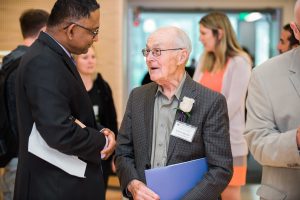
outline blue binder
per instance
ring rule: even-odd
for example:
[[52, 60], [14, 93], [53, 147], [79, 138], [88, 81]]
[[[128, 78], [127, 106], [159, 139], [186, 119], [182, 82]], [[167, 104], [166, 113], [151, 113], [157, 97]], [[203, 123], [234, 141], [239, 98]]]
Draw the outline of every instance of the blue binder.
[[198, 159], [186, 162], [176, 164], [163, 167], [145, 170], [146, 181], [149, 188], [159, 195], [161, 200], [179, 200], [183, 198], [185, 194], [189, 191], [199, 183], [208, 170], [208, 166], [207, 163], [206, 158]]

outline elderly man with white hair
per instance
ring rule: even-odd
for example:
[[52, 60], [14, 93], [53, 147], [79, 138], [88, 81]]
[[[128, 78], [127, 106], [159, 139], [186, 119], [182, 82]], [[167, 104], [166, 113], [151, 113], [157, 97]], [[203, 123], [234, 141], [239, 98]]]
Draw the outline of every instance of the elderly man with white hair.
[[[161, 167], [196, 159], [206, 157], [208, 164], [208, 171], [197, 185], [185, 194], [181, 199], [199, 199], [214, 200], [218, 199], [232, 177], [232, 158], [229, 135], [229, 126], [226, 101], [223, 96], [204, 87], [194, 81], [184, 70], [191, 51], [191, 41], [185, 32], [175, 27], [165, 27], [157, 30], [149, 36], [146, 46], [142, 51], [146, 59], [150, 77], [153, 82], [137, 88], [132, 91], [129, 98], [117, 141], [116, 160], [117, 173], [119, 178], [124, 196], [134, 199], [161, 199], [156, 193], [146, 186], [145, 175], [145, 169]], [[180, 130], [174, 130], [177, 123], [186, 128]], [[183, 131], [186, 137], [179, 137], [176, 131]]]

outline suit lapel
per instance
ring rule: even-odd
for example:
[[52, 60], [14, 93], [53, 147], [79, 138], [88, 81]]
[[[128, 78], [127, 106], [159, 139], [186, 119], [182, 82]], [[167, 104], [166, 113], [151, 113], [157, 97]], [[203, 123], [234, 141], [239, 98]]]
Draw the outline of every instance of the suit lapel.
[[[197, 83], [193, 81], [189, 75], [187, 73], [186, 78], [186, 79], [182, 88], [182, 90], [179, 101], [180, 103], [182, 100], [184, 96], [195, 99], [196, 95], [194, 91], [195, 89], [195, 84], [197, 84]], [[176, 145], [176, 143], [178, 140], [176, 137], [172, 136], [170, 136], [169, 145], [167, 155], [167, 163], [168, 163], [171, 156], [173, 152]], [[175, 123], [179, 118], [179, 111], [177, 111], [175, 117], [173, 124], [173, 127]], [[187, 122], [188, 124], [191, 119], [190, 119]]]
[[144, 111], [145, 109], [145, 118], [146, 136], [146, 141], [147, 145], [146, 149], [148, 149], [148, 156], [149, 162], [151, 159], [152, 147], [153, 129], [153, 120], [154, 110], [155, 94], [157, 90], [157, 84], [154, 84], [153, 82], [153, 86], [148, 90], [147, 91], [144, 98], [145, 98]]
[[294, 87], [297, 92], [299, 97], [300, 97], [300, 65], [300, 58], [299, 60], [300, 49], [298, 48], [293, 52], [293, 56], [290, 68], [289, 67], [290, 72], [291, 72], [289, 77]]
[[67, 55], [63, 55], [63, 58], [66, 64], [66, 65], [71, 73], [73, 74], [76, 79], [80, 82], [82, 86], [84, 86], [83, 82], [80, 76], [78, 71], [77, 70], [75, 63], [73, 62], [76, 62], [71, 59], [73, 58], [71, 58]]

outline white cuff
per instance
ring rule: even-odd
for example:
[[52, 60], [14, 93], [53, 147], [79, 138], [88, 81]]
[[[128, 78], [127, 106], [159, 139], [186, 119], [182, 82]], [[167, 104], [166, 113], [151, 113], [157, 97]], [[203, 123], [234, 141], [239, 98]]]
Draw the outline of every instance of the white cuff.
[[[108, 145], [108, 141], [109, 142], [107, 135], [106, 137], [105, 135], [106, 143], [103, 149], [102, 150], [106, 149]], [[106, 155], [101, 153], [101, 159], [103, 159]]]

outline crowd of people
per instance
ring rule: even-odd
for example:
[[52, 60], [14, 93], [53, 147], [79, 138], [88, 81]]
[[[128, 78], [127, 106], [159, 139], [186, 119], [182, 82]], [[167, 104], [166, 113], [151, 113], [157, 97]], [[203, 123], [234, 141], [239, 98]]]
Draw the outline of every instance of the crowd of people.
[[122, 193], [124, 197], [137, 200], [160, 200], [160, 195], [146, 184], [145, 170], [159, 168], [200, 158], [206, 158], [208, 169], [202, 179], [180, 198], [188, 200], [205, 199], [241, 200], [241, 187], [246, 184], [247, 156], [249, 151], [263, 168], [261, 184], [256, 194], [263, 200], [295, 200], [300, 198], [298, 186], [300, 175], [300, 52], [298, 47], [300, 38], [300, 0], [295, 1], [295, 21], [283, 27], [277, 49], [281, 54], [252, 69], [253, 63], [251, 56], [241, 47], [228, 17], [223, 12], [210, 12], [200, 19], [199, 24], [200, 41], [203, 45], [204, 50], [194, 71], [188, 74], [186, 67], [192, 48], [190, 37], [180, 28], [171, 26], [159, 28], [150, 34], [142, 51], [148, 70], [149, 81], [143, 85], [134, 89], [130, 93], [123, 119], [118, 130], [116, 110], [110, 85], [97, 70], [95, 49], [92, 43], [97, 42], [100, 23], [100, 4], [95, 0], [57, 0], [50, 13], [39, 9], [29, 9], [20, 16], [20, 23], [24, 42], [3, 59], [3, 66], [1, 70], [11, 69], [5, 80], [5, 92], [8, 116], [11, 132], [15, 135], [14, 150], [10, 152], [10, 159], [6, 161], [4, 173], [0, 176], [0, 187], [4, 200], [100, 199], [104, 200], [110, 174], [116, 173], [119, 179]]

